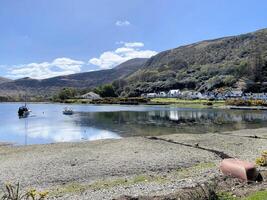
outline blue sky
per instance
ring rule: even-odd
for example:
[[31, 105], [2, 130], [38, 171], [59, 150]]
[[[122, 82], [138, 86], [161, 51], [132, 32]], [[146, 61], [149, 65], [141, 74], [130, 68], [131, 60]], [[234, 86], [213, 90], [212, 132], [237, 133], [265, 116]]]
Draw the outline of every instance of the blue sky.
[[111, 68], [128, 59], [135, 57], [149, 57], [161, 51], [202, 40], [249, 32], [263, 28], [267, 28], [267, 1], [263, 0], [146, 0], [19, 0], [0, 0], [0, 75], [12, 78], [20, 78], [26, 76], [34, 78], [45, 78], [53, 76], [94, 70]]

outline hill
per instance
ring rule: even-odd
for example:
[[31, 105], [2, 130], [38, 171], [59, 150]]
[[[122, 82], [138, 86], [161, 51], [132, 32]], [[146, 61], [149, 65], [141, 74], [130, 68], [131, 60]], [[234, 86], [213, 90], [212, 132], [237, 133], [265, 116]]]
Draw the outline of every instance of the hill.
[[121, 94], [124, 96], [137, 96], [142, 93], [168, 90], [173, 88], [188, 89], [203, 91], [224, 90], [234, 88], [238, 88], [247, 91], [260, 92], [267, 91], [266, 83], [267, 81], [267, 29], [263, 29], [252, 33], [244, 34], [237, 36], [226, 37], [218, 39], [204, 41], [189, 45], [180, 47], [160, 53], [149, 59], [141, 69], [126, 78], [127, 85], [125, 85]]
[[0, 84], [3, 83], [11, 81], [12, 80], [2, 77], [0, 77]]
[[90, 88], [109, 83], [117, 79], [122, 79], [130, 75], [139, 69], [147, 60], [147, 59], [136, 58], [125, 62], [112, 69], [95, 71], [91, 72], [81, 73], [64, 76], [61, 76], [45, 79], [40, 80], [28, 78], [24, 78], [12, 81], [0, 83], [0, 96], [15, 96], [24, 95], [26, 91], [26, 94], [32, 96], [42, 96], [49, 97], [62, 88], [67, 87], [80, 88], [78, 89], [86, 88]]

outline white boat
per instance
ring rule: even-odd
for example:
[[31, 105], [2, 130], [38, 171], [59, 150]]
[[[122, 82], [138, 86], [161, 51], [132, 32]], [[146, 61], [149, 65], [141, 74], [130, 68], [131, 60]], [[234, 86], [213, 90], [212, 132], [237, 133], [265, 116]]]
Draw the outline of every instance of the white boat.
[[63, 114], [66, 115], [72, 115], [74, 113], [72, 109], [70, 108], [66, 108], [68, 107], [64, 108]]

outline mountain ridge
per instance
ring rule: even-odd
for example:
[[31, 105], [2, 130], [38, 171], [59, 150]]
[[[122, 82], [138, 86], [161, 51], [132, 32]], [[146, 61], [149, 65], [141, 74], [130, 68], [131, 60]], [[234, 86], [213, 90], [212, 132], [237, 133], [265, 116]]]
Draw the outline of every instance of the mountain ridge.
[[4, 77], [0, 77], [0, 84], [3, 83], [7, 82], [12, 81], [12, 80]]
[[201, 41], [162, 52], [150, 58], [141, 69], [126, 78], [128, 83], [122, 93], [123, 96], [138, 96], [142, 93], [164, 91], [175, 88], [180, 89], [198, 90], [203, 92], [220, 89], [237, 88], [247, 91], [254, 91], [256, 92], [267, 91], [267, 88], [260, 86], [260, 84], [267, 81], [267, 29], [260, 29], [262, 30], [236, 36], [229, 36], [216, 39]]
[[110, 83], [117, 79], [123, 78], [129, 75], [138, 69], [139, 69], [140, 65], [143, 65], [147, 59], [140, 58], [136, 58], [127, 61], [111, 69], [80, 73], [62, 76], [59, 76], [46, 79], [39, 79], [23, 78], [7, 82], [0, 83], [0, 96], [10, 95], [10, 96], [27, 94], [35, 96], [43, 96], [48, 97], [54, 94], [64, 87], [83, 88], [92, 88], [104, 84]]

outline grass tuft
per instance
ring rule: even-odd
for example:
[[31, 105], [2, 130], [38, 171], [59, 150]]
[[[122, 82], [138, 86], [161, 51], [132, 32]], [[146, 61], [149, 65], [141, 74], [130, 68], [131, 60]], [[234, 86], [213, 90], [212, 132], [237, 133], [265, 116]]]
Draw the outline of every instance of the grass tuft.
[[244, 200], [267, 200], [267, 190], [263, 190], [265, 191], [259, 191], [254, 193], [243, 199]]

